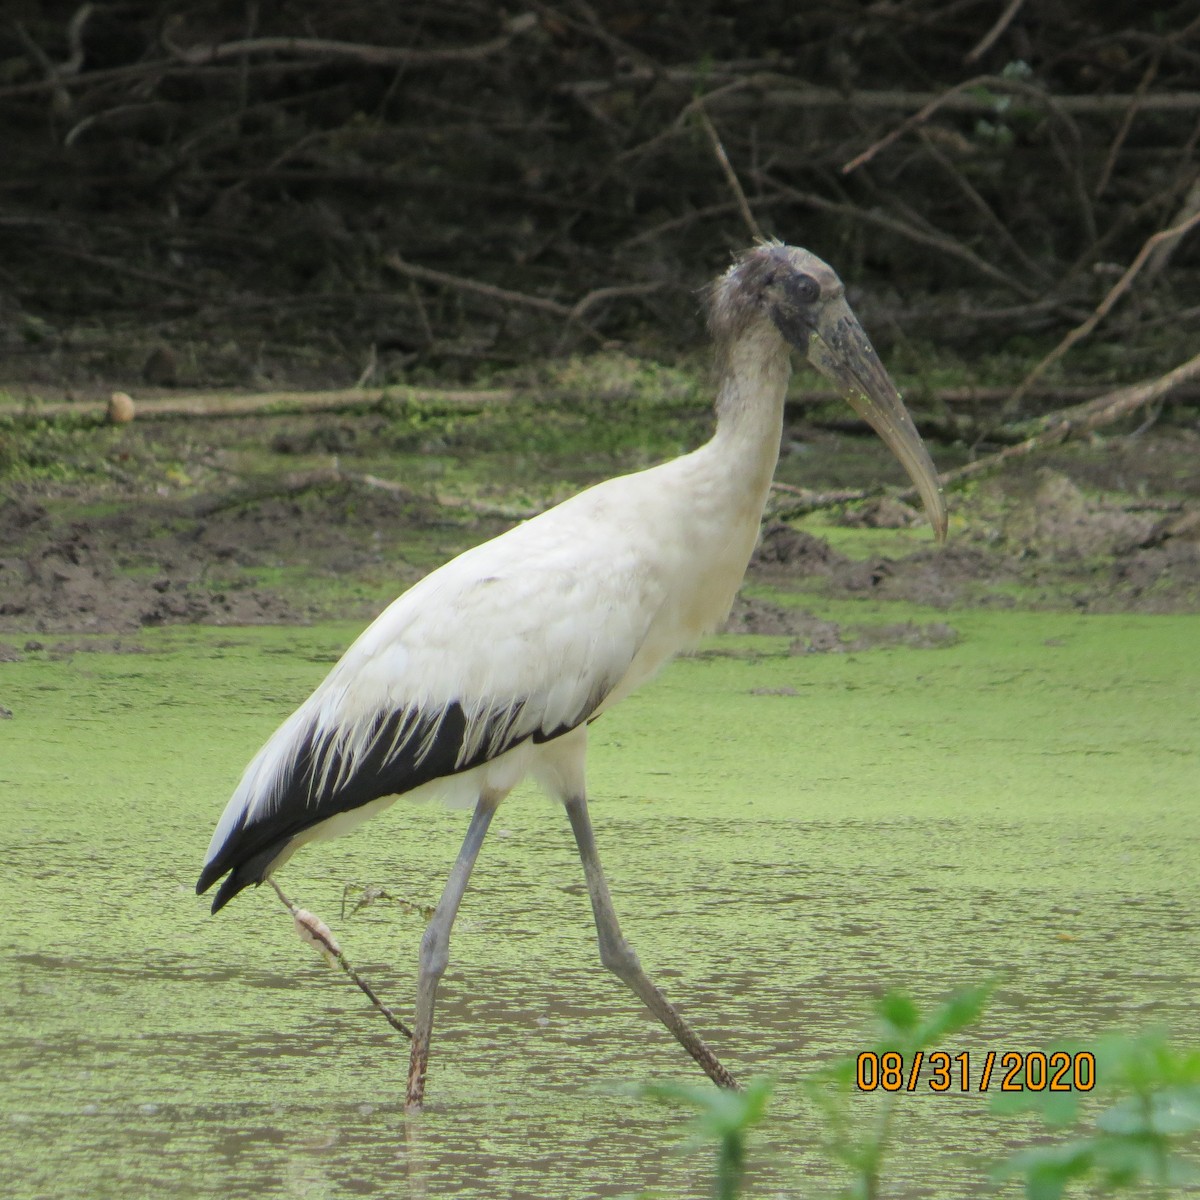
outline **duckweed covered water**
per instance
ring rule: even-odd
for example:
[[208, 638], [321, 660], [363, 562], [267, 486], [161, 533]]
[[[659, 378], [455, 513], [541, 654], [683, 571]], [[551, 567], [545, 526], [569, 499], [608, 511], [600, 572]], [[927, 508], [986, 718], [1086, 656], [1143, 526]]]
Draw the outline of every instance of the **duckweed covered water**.
[[[681, 1116], [614, 1095], [610, 1086], [650, 1078], [700, 1078], [677, 1045], [599, 965], [579, 866], [563, 814], [530, 789], [513, 795], [497, 817], [457, 924], [435, 1032], [428, 1112], [410, 1122], [401, 1114], [407, 1049], [346, 983], [301, 946], [270, 891], [247, 892], [216, 919], [192, 888], [213, 825], [247, 758], [320, 677], [356, 630], [325, 625], [311, 629], [165, 630], [139, 640], [140, 653], [36, 653], [0, 666], [0, 700], [15, 716], [0, 723], [1, 968], [0, 1189], [8, 1197], [620, 1196], [652, 1187], [668, 1198], [705, 1195], [711, 1178], [705, 1153], [673, 1154]], [[751, 1195], [818, 1195], [837, 1186], [797, 1080], [868, 1042], [870, 998], [898, 986], [925, 1000], [999, 973], [1004, 980], [982, 1025], [949, 1049], [1027, 1049], [1120, 1027], [1165, 1024], [1181, 1043], [1200, 1041], [1200, 874], [1197, 832], [1200, 618], [966, 612], [950, 617], [962, 639], [948, 648], [789, 658], [782, 640], [725, 638], [677, 665], [592, 728], [592, 809], [617, 906], [649, 970], [737, 1074], [777, 1074], [771, 1118], [754, 1143]], [[401, 803], [351, 838], [301, 853], [283, 873], [287, 890], [334, 924], [349, 955], [402, 1012], [411, 1000], [422, 917], [384, 902], [339, 920], [344, 884], [377, 884], [416, 903], [434, 903], [465, 827], [466, 813]], [[987, 1167], [1034, 1127], [991, 1114], [985, 1097], [903, 1095], [887, 1194], [951, 1197], [978, 1193]], [[855, 1100], [867, 1117], [877, 1096]]]

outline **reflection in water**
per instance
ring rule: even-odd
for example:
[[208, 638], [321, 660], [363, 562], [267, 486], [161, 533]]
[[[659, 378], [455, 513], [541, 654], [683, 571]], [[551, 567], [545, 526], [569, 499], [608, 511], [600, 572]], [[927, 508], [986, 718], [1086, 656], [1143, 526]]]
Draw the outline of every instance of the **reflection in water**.
[[[324, 665], [305, 660], [344, 630], [246, 631], [216, 659], [201, 631], [164, 634], [155, 654], [5, 664], [2, 790], [0, 1144], [7, 1197], [617, 1196], [655, 1187], [667, 1196], [702, 1196], [711, 1184], [706, 1155], [676, 1155], [681, 1115], [618, 1095], [617, 1084], [650, 1078], [702, 1078], [673, 1040], [601, 966], [566, 819], [531, 792], [515, 797], [500, 811], [455, 932], [432, 1057], [428, 1111], [410, 1121], [401, 1111], [408, 1047], [366, 1008], [360, 996], [295, 942], [289, 919], [266, 890], [248, 894], [215, 921], [190, 889], [209, 828], [245, 758]], [[864, 1043], [870, 999], [897, 985], [926, 1000], [1000, 972], [1005, 979], [982, 1025], [951, 1049], [1027, 1049], [1121, 1025], [1167, 1024], [1181, 1042], [1198, 1038], [1200, 880], [1195, 871], [1195, 693], [1173, 692], [1189, 669], [1177, 646], [1197, 625], [1059, 617], [1069, 642], [1045, 665], [1042, 628], [1021, 642], [1022, 615], [976, 616], [977, 633], [949, 650], [878, 652], [836, 662], [789, 659], [687, 661], [597, 726], [592, 765], [598, 835], [627, 932], [654, 976], [735, 1072], [779, 1076], [771, 1118], [754, 1141], [750, 1194], [816, 1194], [837, 1184], [796, 1081], [809, 1070]], [[413, 987], [421, 916], [383, 903], [336, 921], [344, 881], [375, 882], [421, 902], [435, 897], [459, 843], [465, 814], [400, 804], [364, 834], [298, 857], [287, 873], [289, 891], [333, 923], [357, 966], [404, 1012]], [[905, 1095], [889, 1196], [974, 1194], [984, 1169], [1031, 1127], [993, 1117], [981, 1096]], [[285, 635], [295, 656], [259, 654]], [[800, 696], [753, 696], [754, 689], [786, 686]]]

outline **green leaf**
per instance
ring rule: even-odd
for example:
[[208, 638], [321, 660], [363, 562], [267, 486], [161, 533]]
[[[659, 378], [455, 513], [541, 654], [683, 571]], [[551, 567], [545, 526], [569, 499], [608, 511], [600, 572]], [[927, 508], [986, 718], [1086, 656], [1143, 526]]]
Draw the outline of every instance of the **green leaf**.
[[1125, 1136], [1157, 1136], [1164, 1137], [1200, 1129], [1200, 1088], [1168, 1088], [1149, 1095], [1127, 1098], [1099, 1115], [1095, 1123], [1104, 1132]]
[[915, 1003], [910, 996], [899, 990], [888, 991], [878, 1004], [877, 1011], [891, 1031], [904, 1034], [916, 1028], [920, 1020], [920, 1015]]
[[1095, 1165], [1095, 1146], [1091, 1140], [1079, 1140], [1056, 1146], [1039, 1147], [1021, 1152], [1013, 1156], [993, 1172], [993, 1177], [1000, 1180], [1017, 1176], [1024, 1176], [1027, 1200], [1059, 1200], [1068, 1183], [1089, 1173]]
[[978, 1020], [999, 981], [993, 979], [983, 984], [958, 990], [950, 995], [942, 1004], [924, 1023], [917, 1032], [916, 1048], [940, 1045], [945, 1037], [955, 1033]]
[[719, 1140], [739, 1135], [761, 1121], [775, 1082], [772, 1076], [753, 1078], [741, 1092], [715, 1088], [707, 1084], [692, 1085], [669, 1082], [642, 1084], [633, 1089], [633, 1095], [663, 1103], [682, 1104], [697, 1111], [690, 1123], [694, 1138]]

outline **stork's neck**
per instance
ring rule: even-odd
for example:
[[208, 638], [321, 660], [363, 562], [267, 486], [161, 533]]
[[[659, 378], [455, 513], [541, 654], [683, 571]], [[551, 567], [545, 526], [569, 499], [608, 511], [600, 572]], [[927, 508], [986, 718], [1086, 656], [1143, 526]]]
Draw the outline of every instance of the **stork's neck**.
[[789, 349], [773, 328], [765, 327], [745, 333], [719, 354], [718, 392], [716, 401], [717, 429], [707, 448], [720, 467], [722, 489], [728, 489], [730, 501], [753, 508], [756, 522], [763, 508], [778, 457], [782, 431], [784, 402], [791, 371]]

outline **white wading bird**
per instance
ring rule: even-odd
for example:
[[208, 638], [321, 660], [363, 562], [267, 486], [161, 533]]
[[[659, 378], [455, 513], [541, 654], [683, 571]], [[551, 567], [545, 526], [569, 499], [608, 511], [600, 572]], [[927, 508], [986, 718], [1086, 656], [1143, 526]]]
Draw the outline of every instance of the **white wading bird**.
[[620, 929], [596, 848], [585, 797], [586, 726], [726, 618], [753, 550], [779, 449], [791, 347], [800, 348], [882, 437], [915, 482], [939, 539], [946, 533], [946, 512], [933, 465], [894, 386], [844, 298], [843, 284], [828, 265], [804, 250], [771, 242], [747, 251], [711, 288], [708, 319], [717, 361], [716, 433], [704, 447], [658, 467], [601, 483], [444, 565], [393, 602], [355, 642], [307, 701], [278, 729], [249, 765], [217, 826], [197, 885], [200, 893], [225, 876], [213, 902], [214, 913], [248, 885], [261, 883], [306, 842], [341, 835], [406, 794], [475, 804], [465, 840], [422, 941], [407, 1096], [409, 1109], [422, 1104], [437, 989], [448, 960], [449, 934], [485, 833], [500, 801], [529, 773], [564, 804], [580, 854], [595, 918], [601, 960], [644, 1001], [717, 1084], [735, 1088], [736, 1082], [645, 973]]

